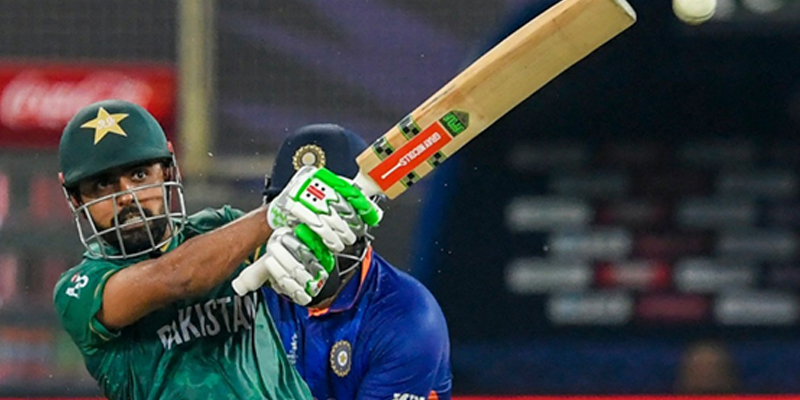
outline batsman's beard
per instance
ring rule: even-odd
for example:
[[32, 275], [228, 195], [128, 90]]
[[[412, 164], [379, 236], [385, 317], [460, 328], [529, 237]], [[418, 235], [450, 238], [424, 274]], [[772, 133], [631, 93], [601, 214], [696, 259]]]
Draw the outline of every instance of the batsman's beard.
[[[155, 214], [151, 211], [147, 209], [134, 207], [126, 207], [118, 214], [117, 218], [112, 218], [109, 225], [116, 228], [102, 234], [102, 239], [110, 245], [127, 254], [137, 253], [152, 248], [164, 239], [168, 228], [169, 228], [167, 215], [163, 215], [153, 218]], [[131, 215], [138, 216], [142, 219], [137, 222], [125, 222]], [[119, 240], [120, 235], [122, 239], [122, 244]], [[115, 223], [119, 220], [119, 224]]]

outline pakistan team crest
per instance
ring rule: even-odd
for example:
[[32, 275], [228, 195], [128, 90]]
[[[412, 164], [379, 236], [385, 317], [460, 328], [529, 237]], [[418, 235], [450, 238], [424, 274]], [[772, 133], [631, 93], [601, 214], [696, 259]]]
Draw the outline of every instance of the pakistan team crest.
[[333, 372], [340, 377], [345, 377], [350, 372], [352, 361], [352, 348], [350, 343], [345, 340], [341, 340], [333, 344], [330, 355], [330, 362]]
[[298, 170], [303, 167], [311, 165], [320, 168], [324, 167], [326, 162], [326, 156], [324, 150], [316, 144], [309, 144], [301, 147], [297, 150], [293, 156], [292, 161], [294, 169]]

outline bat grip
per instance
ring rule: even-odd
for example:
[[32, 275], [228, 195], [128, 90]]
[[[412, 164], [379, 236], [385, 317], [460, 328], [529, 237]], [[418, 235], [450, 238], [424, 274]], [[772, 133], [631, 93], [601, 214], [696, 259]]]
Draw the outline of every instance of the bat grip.
[[232, 282], [232, 287], [239, 296], [243, 296], [249, 292], [257, 290], [261, 287], [266, 284], [269, 276], [268, 271], [265, 265], [262, 265], [263, 260], [257, 260], [256, 262], [245, 268], [241, 272]]
[[353, 182], [356, 187], [361, 190], [366, 197], [371, 197], [377, 195], [384, 193], [383, 192], [372, 179], [360, 171], [359, 172], [353, 181]]

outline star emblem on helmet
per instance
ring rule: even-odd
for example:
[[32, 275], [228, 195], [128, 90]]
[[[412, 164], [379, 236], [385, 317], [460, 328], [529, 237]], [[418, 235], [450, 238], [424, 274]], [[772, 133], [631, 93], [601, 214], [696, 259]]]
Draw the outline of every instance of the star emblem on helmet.
[[111, 133], [126, 137], [128, 136], [119, 124], [119, 122], [127, 118], [129, 114], [118, 113], [116, 114], [111, 114], [102, 107], [100, 107], [97, 114], [96, 118], [81, 125], [81, 128], [94, 128], [94, 145], [98, 144], [105, 136]]

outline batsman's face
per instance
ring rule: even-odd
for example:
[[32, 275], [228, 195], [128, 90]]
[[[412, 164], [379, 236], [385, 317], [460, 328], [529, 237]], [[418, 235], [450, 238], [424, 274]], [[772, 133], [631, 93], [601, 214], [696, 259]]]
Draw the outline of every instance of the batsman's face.
[[120, 235], [127, 252], [133, 252], [151, 245], [150, 234], [156, 242], [165, 238], [167, 227], [167, 220], [162, 218], [149, 221], [149, 234], [146, 218], [165, 214], [165, 202], [162, 184], [168, 178], [168, 171], [161, 162], [152, 162], [122, 169], [113, 169], [80, 183], [78, 189], [81, 203], [88, 204], [88, 210], [95, 225], [100, 232], [116, 228], [101, 236], [109, 243], [119, 248]]

